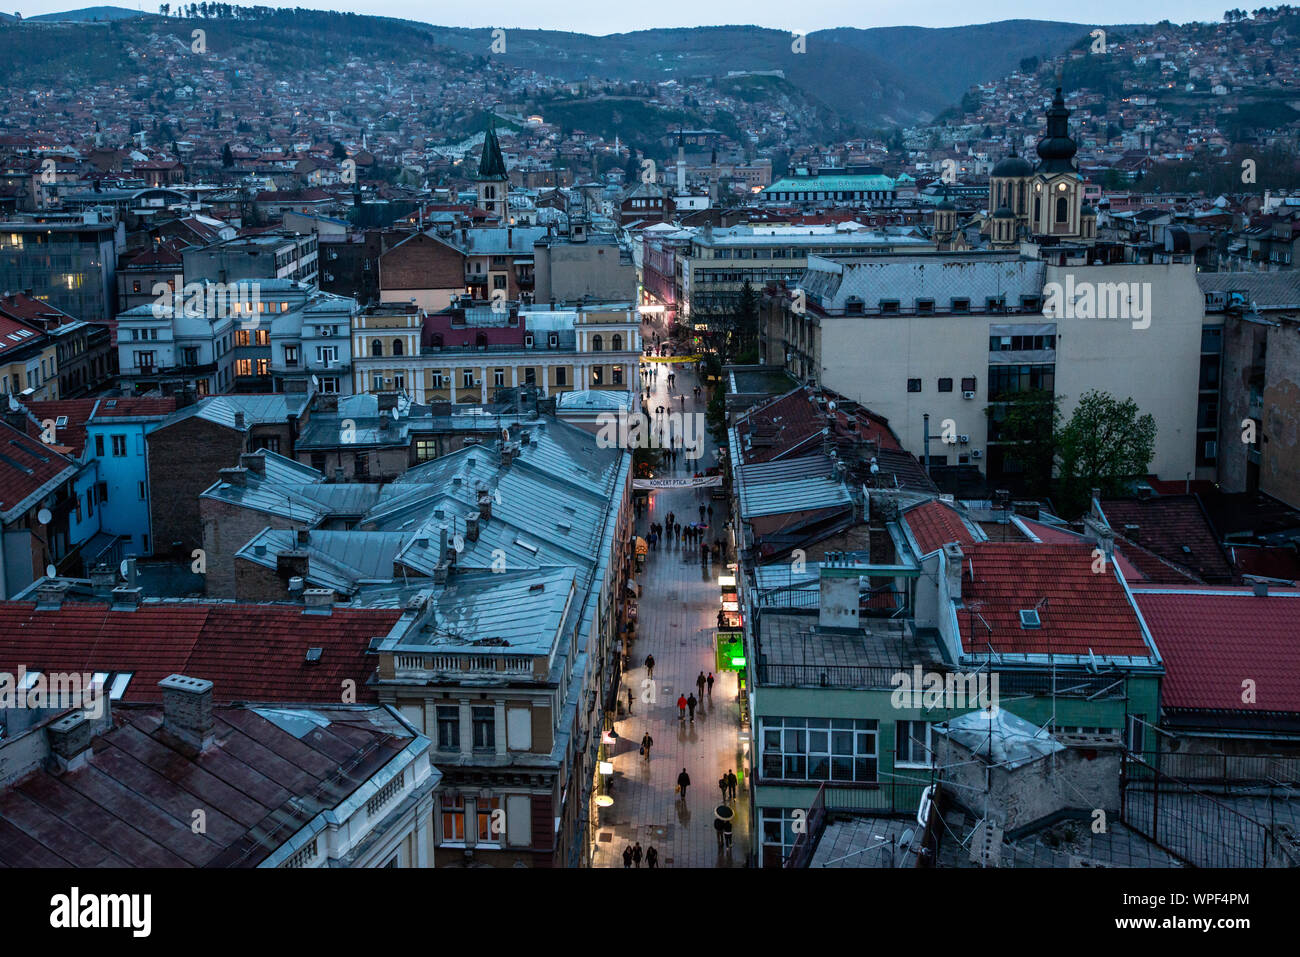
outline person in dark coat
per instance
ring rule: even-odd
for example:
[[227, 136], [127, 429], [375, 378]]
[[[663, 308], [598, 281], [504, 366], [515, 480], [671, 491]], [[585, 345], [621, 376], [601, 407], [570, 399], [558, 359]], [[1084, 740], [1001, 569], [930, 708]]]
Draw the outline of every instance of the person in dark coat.
[[647, 762], [650, 760], [651, 753], [651, 749], [653, 745], [653, 739], [647, 730], [641, 742], [641, 752]]
[[726, 776], [727, 780], [730, 799], [734, 802], [737, 796], [737, 788], [738, 780], [733, 770], [729, 769]]
[[693, 724], [695, 710], [697, 706], [698, 702], [693, 693], [687, 700], [687, 705], [690, 716], [690, 720]]
[[721, 793], [721, 799], [724, 803], [727, 801], [728, 787], [727, 777], [724, 773], [718, 781]]
[[622, 855], [625, 869], [630, 869], [632, 865], [633, 854], [631, 846], [627, 845]]
[[712, 689], [715, 682], [715, 679], [711, 671], [709, 672], [706, 681], [709, 696], [711, 700]]
[[643, 851], [638, 840], [632, 849], [632, 859], [636, 868], [640, 868], [643, 855]]
[[724, 821], [715, 818], [714, 825], [718, 848], [721, 849], [724, 847]]
[[646, 852], [645, 858], [648, 869], [653, 869], [658, 866], [659, 856], [657, 849], [653, 846], [650, 846]]
[[685, 768], [683, 768], [680, 773], [677, 779], [677, 784], [680, 790], [681, 800], [686, 801], [687, 789], [691, 783], [690, 778]]
[[705, 692], [706, 679], [703, 671], [701, 671], [696, 680], [699, 698], [703, 699]]

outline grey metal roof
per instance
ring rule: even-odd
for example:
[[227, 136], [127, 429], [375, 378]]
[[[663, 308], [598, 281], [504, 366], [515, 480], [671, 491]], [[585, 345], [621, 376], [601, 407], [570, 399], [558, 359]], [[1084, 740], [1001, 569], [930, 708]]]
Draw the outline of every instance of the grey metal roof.
[[[330, 588], [345, 595], [355, 592], [362, 581], [386, 582], [392, 579], [394, 559], [407, 537], [399, 533], [313, 530], [307, 533], [308, 542], [299, 545], [295, 529], [267, 529], [255, 536], [237, 553], [237, 557], [274, 569], [279, 553], [295, 550], [305, 552], [309, 558], [306, 580], [313, 587]], [[258, 546], [264, 546], [264, 553], [258, 554]]]
[[555, 644], [575, 592], [575, 576], [572, 568], [554, 568], [541, 571], [495, 573], [489, 572], [461, 577], [432, 597], [432, 622], [420, 629], [409, 629], [382, 647], [404, 650], [427, 649], [436, 653], [503, 655], [548, 655]]
[[1242, 291], [1249, 302], [1266, 309], [1300, 308], [1300, 273], [1294, 269], [1273, 273], [1246, 273], [1238, 272], [1214, 273], [1198, 272], [1195, 277], [1202, 292], [1227, 292]]
[[178, 411], [160, 423], [159, 428], [164, 428], [193, 416], [197, 416], [230, 428], [235, 428], [235, 414], [243, 412], [245, 429], [257, 424], [282, 423], [301, 414], [310, 397], [305, 394], [228, 394], [203, 398], [196, 403]]
[[794, 459], [740, 466], [736, 482], [743, 518], [833, 507], [850, 504], [851, 497], [843, 481], [832, 477], [832, 464], [830, 458], [820, 453]]

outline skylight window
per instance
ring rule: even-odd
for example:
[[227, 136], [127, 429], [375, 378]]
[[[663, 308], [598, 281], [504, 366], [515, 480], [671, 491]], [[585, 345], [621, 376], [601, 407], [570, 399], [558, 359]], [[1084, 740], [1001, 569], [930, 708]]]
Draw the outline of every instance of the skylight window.
[[1041, 627], [1041, 620], [1037, 609], [1021, 609], [1019, 613], [1021, 625], [1023, 629], [1036, 629]]

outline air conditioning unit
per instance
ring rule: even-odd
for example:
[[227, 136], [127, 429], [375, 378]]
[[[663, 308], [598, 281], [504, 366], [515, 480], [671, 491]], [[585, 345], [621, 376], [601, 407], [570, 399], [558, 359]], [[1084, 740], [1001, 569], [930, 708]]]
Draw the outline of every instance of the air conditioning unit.
[[969, 400], [975, 399], [976, 395], [976, 391], [963, 391], [963, 398]]
[[981, 459], [983, 456], [983, 451], [978, 449], [973, 449], [969, 452], [972, 459]]
[[958, 438], [959, 443], [964, 445], [969, 444], [970, 440], [969, 435], [961, 434]]

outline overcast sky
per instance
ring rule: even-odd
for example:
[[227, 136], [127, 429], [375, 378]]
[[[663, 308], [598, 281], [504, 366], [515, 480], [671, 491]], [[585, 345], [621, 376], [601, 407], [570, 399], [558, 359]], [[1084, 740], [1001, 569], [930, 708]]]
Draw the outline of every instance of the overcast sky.
[[[1097, 0], [1068, 6], [1036, 0], [992, 0], [976, 5], [967, 0], [931, 0], [925, 3], [885, 3], [856, 0], [750, 0], [744, 4], [690, 0], [548, 0], [500, 0], [489, 4], [432, 3], [427, 0], [352, 0], [335, 3], [301, 0], [282, 3], [266, 0], [260, 5], [330, 9], [418, 20], [447, 26], [539, 28], [594, 34], [618, 33], [649, 28], [751, 23], [766, 27], [803, 32], [843, 26], [864, 28], [899, 25], [937, 27], [1020, 18], [1060, 20], [1101, 24], [1219, 19], [1229, 4], [1207, 0], [1153, 0], [1139, 5], [1127, 0]], [[73, 0], [42, 0], [8, 8], [29, 16], [90, 6]], [[113, 4], [157, 13], [158, 2]]]

